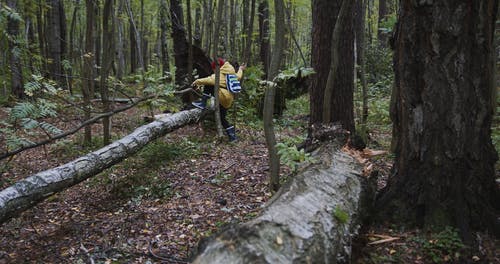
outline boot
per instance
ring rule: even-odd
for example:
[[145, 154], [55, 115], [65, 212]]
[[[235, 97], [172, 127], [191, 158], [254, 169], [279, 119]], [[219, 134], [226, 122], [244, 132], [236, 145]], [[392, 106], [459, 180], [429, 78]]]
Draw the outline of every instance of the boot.
[[191, 103], [191, 104], [197, 108], [204, 110], [205, 109], [207, 105], [207, 101], [210, 97], [210, 95], [205, 93], [201, 96], [203, 97], [199, 100]]
[[233, 142], [237, 140], [235, 128], [236, 127], [232, 126], [227, 128], [226, 127], [226, 132], [228, 136], [230, 142]]

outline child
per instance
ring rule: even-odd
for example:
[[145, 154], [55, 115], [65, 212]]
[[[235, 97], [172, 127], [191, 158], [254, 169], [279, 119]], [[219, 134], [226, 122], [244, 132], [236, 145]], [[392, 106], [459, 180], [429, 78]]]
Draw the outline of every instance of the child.
[[[219, 95], [220, 111], [221, 122], [229, 138], [230, 142], [237, 140], [235, 129], [234, 125], [232, 125], [228, 122], [226, 118], [228, 109], [230, 108], [234, 100], [233, 94], [227, 89], [226, 80], [226, 74], [233, 74], [237, 76], [238, 80], [241, 80], [243, 74], [243, 70], [246, 68], [245, 64], [239, 66], [238, 72], [236, 73], [234, 67], [229, 63], [220, 58], [217, 61], [220, 67]], [[202, 98], [198, 101], [191, 103], [196, 107], [202, 109], [206, 107], [207, 100], [214, 95], [215, 73], [207, 77], [198, 79], [193, 82], [192, 86], [204, 86]], [[215, 69], [216, 62], [212, 62], [212, 69]]]

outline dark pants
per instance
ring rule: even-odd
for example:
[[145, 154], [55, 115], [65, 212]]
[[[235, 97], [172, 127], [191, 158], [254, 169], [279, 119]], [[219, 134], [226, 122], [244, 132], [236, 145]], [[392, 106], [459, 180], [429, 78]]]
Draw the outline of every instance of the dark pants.
[[[219, 104], [220, 114], [222, 127], [223, 125], [224, 129], [226, 129], [232, 126], [227, 120], [226, 118], [227, 116], [228, 109]], [[214, 86], [205, 86], [204, 89], [204, 93], [214, 96]], [[224, 88], [220, 88], [218, 89], [222, 89]]]

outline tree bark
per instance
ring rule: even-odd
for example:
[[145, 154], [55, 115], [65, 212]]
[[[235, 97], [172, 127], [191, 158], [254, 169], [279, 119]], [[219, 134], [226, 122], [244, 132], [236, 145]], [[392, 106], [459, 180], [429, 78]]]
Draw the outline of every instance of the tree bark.
[[354, 34], [352, 25], [353, 5], [353, 1], [349, 0], [343, 0], [341, 9], [337, 18], [332, 36], [330, 69], [327, 80], [324, 92], [323, 111], [323, 123], [330, 123], [339, 122], [343, 128], [354, 134], [355, 130], [354, 117], [353, 97], [354, 87]]
[[[103, 109], [103, 112], [109, 112], [111, 109], [111, 104], [109, 100], [109, 90], [106, 81], [109, 73], [111, 69], [115, 52], [114, 37], [114, 4], [114, 0], [106, 0], [104, 4], [103, 15], [103, 24], [102, 28], [103, 34], [103, 50], [100, 85], [100, 91]], [[105, 117], [107, 118], [103, 118], [103, 144], [106, 145], [110, 143], [111, 139], [111, 121], [109, 117]]]
[[[186, 62], [188, 51], [188, 46], [186, 40], [186, 34], [184, 24], [183, 13], [181, 4], [179, 0], [170, 0], [170, 12], [171, 16], [172, 36], [174, 52], [174, 57], [176, 69], [175, 76], [175, 83], [179, 86], [186, 84], [187, 70], [187, 60]], [[185, 103], [189, 101], [188, 98], [182, 98]]]
[[217, 131], [220, 138], [223, 136], [223, 128], [221, 123], [220, 114], [219, 96], [220, 74], [220, 66], [218, 62], [218, 49], [220, 25], [222, 20], [222, 15], [224, 7], [224, 0], [220, 0], [218, 3], [218, 7], [216, 16], [215, 31], [214, 29], [212, 54], [213, 60], [216, 66], [215, 69], [215, 78], [214, 93], [215, 101], [214, 99], [215, 111], [215, 119]]
[[261, 63], [262, 63], [265, 76], [264, 77], [266, 80], [269, 73], [270, 57], [270, 39], [269, 16], [269, 5], [268, 0], [264, 0], [259, 3], [258, 9], [259, 23], [259, 34], [260, 50], [259, 55]]
[[[82, 92], [85, 110], [84, 113], [84, 119], [86, 120], [90, 119], [91, 113], [91, 105], [92, 91], [94, 91], [94, 75], [95, 77], [94, 66], [95, 62], [94, 27], [95, 20], [94, 13], [94, 0], [85, 0], [86, 8], [86, 25], [85, 42], [83, 60], [83, 66], [82, 73], [83, 77], [82, 84]], [[92, 135], [91, 129], [91, 125], [87, 125], [84, 130], [84, 144], [90, 144]]]
[[381, 31], [382, 25], [387, 19], [386, 16], [388, 15], [387, 0], [379, 0], [378, 19], [378, 26], [377, 37], [379, 41], [379, 43], [382, 47], [386, 47], [387, 45], [387, 33], [382, 30]]
[[168, 48], [168, 44], [167, 40], [168, 30], [167, 19], [168, 9], [167, 5], [166, 0], [161, 0], [160, 5], [160, 13], [161, 45], [161, 52], [162, 70], [162, 74], [164, 75], [168, 72], [170, 71], [169, 61]]
[[115, 22], [117, 29], [117, 34], [116, 39], [117, 43], [116, 47], [116, 51], [117, 59], [116, 57], [117, 65], [116, 76], [118, 80], [122, 80], [125, 72], [126, 67], [125, 56], [125, 44], [124, 42], [125, 38], [124, 23], [122, 17], [124, 13], [124, 0], [118, 0], [117, 16], [115, 18], [116, 22]]
[[47, 21], [48, 23], [46, 31], [47, 36], [49, 40], [47, 44], [49, 49], [48, 56], [49, 60], [50, 58], [49, 69], [50, 77], [58, 83], [59, 85], [64, 86], [63, 70], [62, 63], [64, 56], [66, 40], [66, 32], [65, 34], [66, 26], [63, 4], [62, 0], [51, 0], [47, 2], [49, 6], [47, 16]]
[[499, 0], [476, 1], [454, 0], [435, 2], [420, 2], [402, 1], [400, 15], [396, 29], [394, 58], [395, 80], [391, 110], [396, 157], [392, 176], [377, 203], [383, 213], [390, 215], [398, 221], [408, 221], [424, 227], [441, 227], [447, 225], [458, 227], [465, 241], [472, 241], [471, 230], [488, 230], [500, 236], [500, 224], [497, 218], [500, 212], [500, 194], [495, 181], [495, 163], [498, 157], [491, 140], [491, 129], [495, 100], [493, 35]]
[[293, 177], [268, 203], [259, 217], [250, 221], [237, 226], [232, 226], [200, 243], [198, 254], [192, 263], [196, 264], [207, 263], [350, 263], [351, 242], [357, 232], [366, 212], [365, 207], [370, 205], [374, 193], [370, 191], [368, 181], [361, 176], [361, 166], [352, 158], [339, 150], [345, 142], [345, 136], [342, 140], [326, 143], [313, 153], [313, 157], [320, 162], [309, 166]]
[[[142, 148], [151, 141], [179, 128], [183, 126], [197, 122], [201, 118], [202, 111], [198, 109], [191, 109], [193, 110], [179, 112], [170, 116], [162, 118], [151, 123], [138, 128], [133, 132], [125, 137], [105, 147], [58, 167], [38, 173], [24, 179], [5, 189], [0, 192], [0, 224], [37, 204], [53, 194], [77, 184], [95, 175], [139, 151]], [[94, 2], [91, 0], [86, 0], [89, 2]]]
[[[16, 19], [8, 16], [7, 21], [7, 31], [9, 35], [9, 39], [8, 44], [10, 52], [10, 56], [9, 57], [10, 61], [11, 81], [11, 92], [16, 98], [21, 99], [25, 97], [23, 82], [22, 68], [20, 54], [21, 56], [20, 48], [17, 40], [19, 32], [19, 21]], [[7, 5], [13, 12], [17, 12], [17, 0], [8, 0]]]
[[310, 126], [324, 122], [323, 121], [323, 101], [324, 91], [330, 70], [332, 37], [333, 30], [340, 7], [338, 0], [334, 1], [330, 0], [312, 0], [312, 20], [313, 24], [312, 33], [312, 66], [316, 73], [311, 82], [310, 95]]
[[246, 32], [245, 33], [247, 36], [244, 52], [243, 62], [251, 64], [251, 51], [252, 43], [253, 37], [252, 39], [253, 33], [253, 28], [255, 13], [255, 8], [256, 0], [251, 0], [250, 9], [249, 20], [249, 24]]

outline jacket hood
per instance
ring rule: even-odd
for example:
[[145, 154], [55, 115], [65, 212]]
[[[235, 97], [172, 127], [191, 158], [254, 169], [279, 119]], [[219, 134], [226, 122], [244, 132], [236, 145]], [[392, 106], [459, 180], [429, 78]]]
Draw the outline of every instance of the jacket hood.
[[221, 74], [236, 74], [234, 67], [228, 62], [225, 62], [223, 66], [220, 69]]

